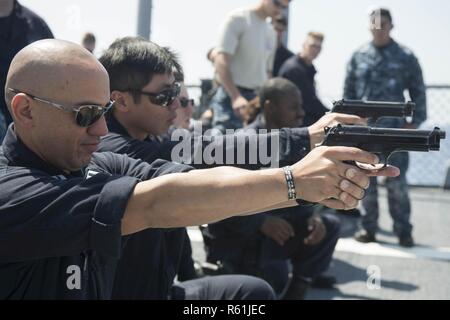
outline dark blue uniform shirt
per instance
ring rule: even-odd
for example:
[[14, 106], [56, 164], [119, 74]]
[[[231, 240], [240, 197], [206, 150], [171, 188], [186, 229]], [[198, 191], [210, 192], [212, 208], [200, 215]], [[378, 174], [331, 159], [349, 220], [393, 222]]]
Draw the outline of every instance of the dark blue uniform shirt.
[[305, 116], [303, 120], [303, 126], [309, 126], [318, 121], [325, 113], [329, 111], [322, 103], [319, 99], [316, 92], [315, 80], [314, 79], [317, 71], [313, 65], [308, 65], [299, 55], [295, 55], [286, 60], [280, 68], [278, 75], [291, 81], [296, 85], [302, 94], [303, 102], [303, 108], [305, 111]]
[[15, 134], [11, 124], [0, 151], [0, 299], [107, 299], [111, 297], [112, 287], [116, 264], [122, 250], [121, 222], [129, 197], [137, 183], [166, 173], [186, 171], [191, 168], [184, 165], [177, 165], [161, 160], [150, 164], [112, 153], [94, 153], [90, 164], [80, 171], [67, 174], [45, 162], [23, 144]]
[[[302, 159], [310, 150], [310, 143], [309, 134], [307, 128], [283, 128], [277, 132], [255, 135], [255, 131], [241, 131], [233, 135], [213, 136], [190, 135], [189, 131], [185, 130], [185, 139], [191, 141], [191, 145], [189, 149], [192, 156], [185, 158], [192, 161], [182, 162], [197, 168], [208, 168], [223, 165], [229, 165], [249, 169], [259, 169], [265, 166], [260, 156], [258, 148], [263, 144], [267, 145], [268, 150], [267, 154], [271, 155], [271, 139], [278, 139], [278, 157], [280, 166], [290, 165]], [[180, 143], [183, 139], [175, 140], [172, 141], [169, 136], [161, 140], [154, 138], [149, 138], [143, 141], [132, 138], [111, 113], [107, 117], [109, 133], [103, 137], [100, 144], [99, 151], [110, 151], [122, 154], [126, 154], [135, 159], [141, 159], [148, 162], [152, 162], [157, 159], [162, 159], [170, 161], [177, 161], [172, 156], [173, 151]], [[226, 155], [230, 153], [233, 154], [233, 162], [229, 164], [225, 162], [208, 164], [203, 161], [200, 163], [195, 163], [198, 153], [202, 153], [206, 149], [214, 149], [219, 150], [221, 154]], [[256, 149], [251, 150], [249, 145], [255, 143]], [[255, 151], [256, 154], [250, 155], [251, 151]], [[245, 154], [238, 154], [243, 151]]]

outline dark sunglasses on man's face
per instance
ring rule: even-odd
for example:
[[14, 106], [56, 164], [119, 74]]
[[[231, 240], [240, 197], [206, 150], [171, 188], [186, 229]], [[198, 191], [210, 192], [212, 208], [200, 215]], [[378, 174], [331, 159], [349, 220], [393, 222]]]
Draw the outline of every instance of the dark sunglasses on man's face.
[[74, 112], [77, 125], [81, 127], [88, 127], [96, 122], [113, 107], [115, 101], [109, 101], [105, 106], [95, 105], [69, 106], [62, 105], [42, 98], [37, 97], [28, 93], [23, 92], [12, 88], [8, 88], [8, 90], [16, 94], [22, 93], [28, 96], [32, 99], [52, 106], [64, 111], [69, 112]]
[[181, 98], [179, 99], [181, 107], [185, 108], [191, 105], [194, 105], [194, 99]]
[[132, 89], [128, 91], [130, 91], [139, 94], [148, 96], [149, 99], [151, 103], [161, 106], [165, 107], [170, 106], [173, 102], [179, 95], [181, 90], [181, 86], [179, 82], [175, 82], [170, 89], [166, 89], [158, 93], [144, 92], [146, 91], [138, 90], [134, 90]]
[[114, 106], [114, 101], [109, 101], [104, 107], [100, 106], [93, 105], [87, 106], [83, 106], [79, 107], [76, 111], [76, 121], [79, 126], [84, 127], [88, 127], [96, 122]]

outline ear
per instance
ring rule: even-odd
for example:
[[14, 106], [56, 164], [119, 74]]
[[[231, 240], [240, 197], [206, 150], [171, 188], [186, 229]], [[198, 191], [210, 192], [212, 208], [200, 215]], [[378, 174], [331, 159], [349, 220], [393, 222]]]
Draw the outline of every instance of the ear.
[[19, 124], [23, 127], [31, 127], [33, 120], [33, 108], [31, 104], [31, 98], [25, 94], [19, 93], [12, 98], [11, 103], [11, 108], [12, 116], [15, 122]]
[[273, 103], [269, 100], [265, 100], [264, 105], [264, 112], [269, 115], [273, 113]]
[[111, 99], [115, 101], [114, 109], [118, 111], [119, 112], [129, 112], [131, 103], [133, 98], [128, 92], [124, 92], [115, 90], [111, 92]]

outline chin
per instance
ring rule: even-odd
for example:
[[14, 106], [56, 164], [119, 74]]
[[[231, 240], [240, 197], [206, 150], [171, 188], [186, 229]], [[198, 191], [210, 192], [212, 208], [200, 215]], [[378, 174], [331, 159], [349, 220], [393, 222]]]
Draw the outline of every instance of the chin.
[[81, 160], [77, 163], [78, 169], [80, 169], [86, 166], [90, 163], [92, 156], [92, 154], [91, 154], [87, 156], [84, 156], [83, 158], [79, 159]]
[[161, 127], [159, 127], [156, 125], [152, 127], [149, 127], [145, 128], [145, 133], [149, 136], [156, 136], [164, 134], [168, 132], [169, 126], [165, 126], [164, 124], [160, 123], [158, 124]]
[[163, 135], [168, 133], [170, 126], [165, 126], [167, 127], [160, 128], [159, 130], [154, 130], [156, 131], [152, 133], [149, 135], [158, 136]]

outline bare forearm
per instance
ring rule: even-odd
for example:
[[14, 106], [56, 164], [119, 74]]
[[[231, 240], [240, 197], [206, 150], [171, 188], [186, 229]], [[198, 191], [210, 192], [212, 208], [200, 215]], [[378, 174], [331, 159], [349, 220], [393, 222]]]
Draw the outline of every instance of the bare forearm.
[[284, 175], [281, 169], [271, 169], [260, 171], [251, 171], [235, 168], [225, 167], [213, 168], [215, 169], [195, 170], [188, 173], [173, 174], [140, 183], [136, 187], [128, 205], [127, 210], [133, 215], [142, 214], [143, 216], [138, 222], [133, 224], [128, 232], [133, 232], [150, 227], [177, 227], [209, 223], [233, 216], [265, 211], [276, 206], [286, 206], [287, 194]]
[[215, 61], [215, 67], [222, 85], [233, 101], [240, 93], [233, 81], [230, 69], [229, 61], [229, 57], [223, 54], [219, 54]]
[[[281, 168], [253, 171], [229, 167], [219, 167], [214, 169], [194, 170], [188, 173], [171, 174], [137, 184], [128, 202], [122, 221], [122, 234], [134, 233], [147, 228], [166, 227], [177, 227], [209, 223], [237, 215], [242, 215], [286, 205], [287, 197], [285, 175]], [[357, 206], [369, 184], [369, 174], [351, 165], [345, 163], [345, 161], [356, 161], [369, 164], [377, 164], [379, 160], [376, 156], [356, 148], [320, 146], [311, 151], [306, 157], [291, 167], [291, 174], [296, 186], [297, 198], [312, 202], [320, 203], [334, 209], [349, 209]], [[394, 177], [400, 174], [399, 170], [393, 166], [371, 173], [370, 176], [383, 176]]]

